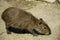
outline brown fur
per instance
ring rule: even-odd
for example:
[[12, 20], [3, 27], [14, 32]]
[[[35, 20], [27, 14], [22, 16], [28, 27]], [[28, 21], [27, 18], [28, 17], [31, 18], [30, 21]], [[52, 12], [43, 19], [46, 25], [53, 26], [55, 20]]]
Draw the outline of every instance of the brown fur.
[[[21, 30], [26, 29], [34, 35], [39, 35], [32, 30], [34, 29], [39, 33], [45, 34], [46, 35], [51, 33], [49, 28], [47, 24], [41, 19], [39, 20], [30, 13], [25, 11], [21, 9], [15, 8], [17, 7], [12, 7], [8, 8], [4, 11], [2, 15], [2, 19], [5, 21], [6, 27], [7, 28], [9, 28], [11, 26], [18, 29], [23, 29]], [[8, 32], [9, 32], [9, 31], [8, 30]]]

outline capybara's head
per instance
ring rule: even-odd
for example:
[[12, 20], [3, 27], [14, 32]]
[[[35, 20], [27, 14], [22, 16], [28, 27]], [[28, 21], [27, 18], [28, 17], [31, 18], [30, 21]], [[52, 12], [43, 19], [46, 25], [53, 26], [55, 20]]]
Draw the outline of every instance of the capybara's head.
[[37, 25], [35, 29], [39, 34], [47, 35], [51, 34], [51, 31], [49, 27], [46, 23], [45, 21], [44, 23], [44, 21], [41, 17], [38, 24], [38, 28]]

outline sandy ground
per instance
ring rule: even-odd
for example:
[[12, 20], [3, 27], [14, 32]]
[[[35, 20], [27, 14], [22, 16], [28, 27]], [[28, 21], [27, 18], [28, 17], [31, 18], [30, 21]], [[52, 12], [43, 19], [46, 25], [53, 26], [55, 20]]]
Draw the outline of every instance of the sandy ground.
[[0, 0], [0, 40], [60, 40], [60, 30], [59, 32], [60, 28], [60, 5], [58, 3], [58, 5], [55, 3], [51, 4], [51, 3], [46, 4], [48, 3], [40, 3], [39, 1], [38, 5], [32, 8], [27, 10], [27, 11], [32, 13], [32, 14], [38, 18], [43, 18], [49, 26], [51, 28], [52, 34], [50, 35], [44, 35], [34, 36], [30, 34], [18, 34], [12, 33], [11, 35], [7, 35], [6, 33], [5, 24], [3, 20], [1, 19], [1, 15], [3, 11], [7, 8], [12, 6], [12, 5], [5, 1], [2, 1]]

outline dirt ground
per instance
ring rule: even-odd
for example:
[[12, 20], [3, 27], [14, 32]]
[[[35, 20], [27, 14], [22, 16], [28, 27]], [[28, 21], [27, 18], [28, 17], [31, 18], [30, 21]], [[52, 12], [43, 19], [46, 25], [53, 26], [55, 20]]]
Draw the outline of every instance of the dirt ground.
[[[10, 2], [4, 1], [5, 0], [0, 0], [0, 40], [60, 40], [60, 4], [52, 3], [39, 2], [35, 2], [38, 3], [36, 5], [33, 3], [31, 4], [35, 5], [30, 7], [32, 8], [27, 9], [27, 5], [26, 7], [25, 5], [26, 11], [30, 12], [36, 17], [39, 19], [39, 18], [43, 18], [49, 26], [51, 28], [52, 34], [50, 35], [44, 35], [34, 36], [30, 34], [18, 34], [12, 33], [11, 35], [7, 35], [6, 33], [5, 24], [3, 20], [1, 19], [1, 15], [6, 8], [11, 7], [14, 5], [16, 8], [17, 6], [16, 5]], [[18, 8], [22, 8], [22, 7], [19, 6]], [[13, 5], [12, 6], [12, 4], [13, 4]], [[29, 6], [28, 5], [28, 7], [29, 7]], [[23, 8], [23, 9], [24, 9], [25, 8]]]

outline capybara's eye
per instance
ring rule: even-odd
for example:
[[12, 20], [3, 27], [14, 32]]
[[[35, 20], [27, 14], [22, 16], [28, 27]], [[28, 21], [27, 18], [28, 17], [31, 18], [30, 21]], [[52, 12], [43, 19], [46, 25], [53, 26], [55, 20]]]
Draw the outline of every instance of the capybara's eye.
[[42, 24], [42, 22], [38, 23], [41, 24]]
[[43, 28], [46, 29], [46, 27]]

